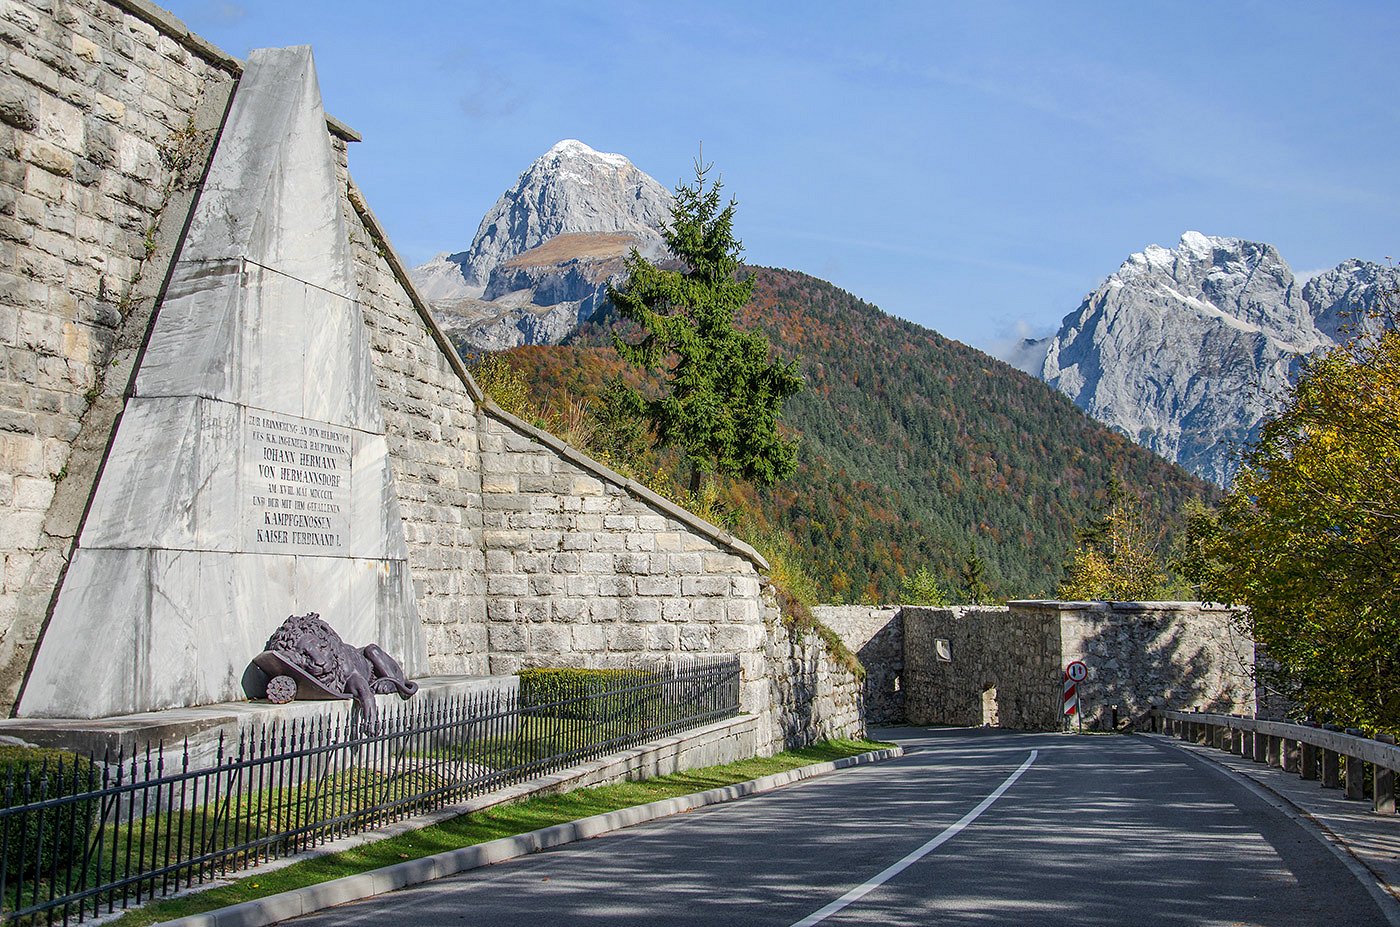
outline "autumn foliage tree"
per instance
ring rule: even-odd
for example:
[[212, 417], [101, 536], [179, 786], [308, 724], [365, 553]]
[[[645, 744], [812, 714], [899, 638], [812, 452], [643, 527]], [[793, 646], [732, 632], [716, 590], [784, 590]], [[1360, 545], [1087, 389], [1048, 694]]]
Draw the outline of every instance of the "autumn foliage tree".
[[643, 337], [634, 343], [614, 334], [614, 345], [625, 361], [664, 371], [664, 384], [659, 396], [637, 396], [637, 409], [644, 414], [660, 446], [679, 449], [689, 468], [691, 494], [699, 495], [703, 481], [712, 474], [728, 475], [766, 486], [791, 476], [796, 468], [796, 442], [781, 436], [777, 424], [784, 402], [803, 387], [795, 362], [771, 359], [769, 342], [762, 333], [736, 329], [735, 316], [752, 298], [752, 279], [737, 280], [742, 247], [732, 231], [736, 201], [722, 202], [720, 181], [708, 181], [709, 166], [696, 162], [694, 184], [677, 187], [670, 225], [663, 232], [664, 242], [681, 269], [664, 269], [643, 258], [634, 248], [627, 261], [627, 279], [620, 288], [609, 287], [609, 298], [621, 316], [639, 326]]
[[1079, 532], [1078, 544], [1069, 557], [1058, 593], [1062, 599], [1128, 601], [1153, 599], [1159, 595], [1167, 580], [1158, 552], [1158, 535], [1147, 528], [1142, 502], [1115, 483], [1110, 489], [1110, 504], [1107, 512]]
[[1392, 326], [1360, 336], [1309, 363], [1280, 413], [1268, 423], [1218, 510], [1192, 513], [1183, 564], [1210, 597], [1247, 606], [1254, 634], [1294, 684], [1293, 697], [1312, 715], [1376, 731], [1400, 731], [1400, 499], [1400, 333]]

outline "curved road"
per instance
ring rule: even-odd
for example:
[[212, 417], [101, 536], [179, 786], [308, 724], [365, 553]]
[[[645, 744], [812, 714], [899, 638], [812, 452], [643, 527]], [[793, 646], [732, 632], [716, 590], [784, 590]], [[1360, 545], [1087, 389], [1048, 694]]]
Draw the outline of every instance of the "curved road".
[[668, 925], [959, 925], [1289, 925], [1386, 926], [1387, 920], [1367, 890], [1322, 842], [1247, 788], [1199, 759], [1149, 738], [1010, 733], [995, 731], [895, 729], [874, 734], [904, 744], [905, 758], [836, 774], [297, 919], [298, 927], [368, 925]]

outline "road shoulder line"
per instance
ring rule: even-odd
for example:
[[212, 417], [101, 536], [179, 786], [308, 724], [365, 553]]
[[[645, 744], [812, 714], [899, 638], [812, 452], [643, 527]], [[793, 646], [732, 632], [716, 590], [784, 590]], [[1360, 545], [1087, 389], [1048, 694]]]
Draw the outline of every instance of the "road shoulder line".
[[444, 852], [198, 914], [164, 922], [156, 927], [261, 927], [312, 912], [434, 880], [694, 809], [732, 801], [851, 767], [884, 761], [904, 755], [903, 747], [897, 746], [831, 761], [813, 764], [736, 784], [613, 811], [522, 834]]

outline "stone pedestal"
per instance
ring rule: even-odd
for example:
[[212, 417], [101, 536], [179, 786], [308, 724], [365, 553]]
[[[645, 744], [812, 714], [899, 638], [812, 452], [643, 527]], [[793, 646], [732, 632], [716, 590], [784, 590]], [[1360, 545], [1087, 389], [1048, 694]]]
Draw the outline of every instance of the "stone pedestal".
[[[265, 701], [240, 701], [95, 719], [12, 718], [0, 720], [0, 735], [40, 746], [61, 748], [102, 759], [105, 754], [114, 760], [119, 753], [129, 757], [135, 751], [163, 748], [177, 757], [188, 743], [191, 767], [213, 764], [222, 737], [225, 744], [236, 744], [240, 733], [246, 734], [275, 725], [311, 722], [316, 719], [349, 719], [354, 703], [349, 700], [296, 701], [280, 705]], [[493, 694], [506, 695], [518, 691], [518, 676], [446, 676], [420, 678], [415, 703]], [[404, 703], [395, 695], [381, 695], [376, 698], [381, 715]]]

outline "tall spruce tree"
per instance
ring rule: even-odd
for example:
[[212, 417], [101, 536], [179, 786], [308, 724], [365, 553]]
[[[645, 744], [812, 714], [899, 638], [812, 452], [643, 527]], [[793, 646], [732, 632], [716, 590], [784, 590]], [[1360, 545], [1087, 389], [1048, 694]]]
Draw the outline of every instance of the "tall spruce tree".
[[803, 388], [796, 362], [770, 358], [770, 345], [764, 334], [735, 329], [735, 316], [750, 300], [753, 281], [736, 279], [743, 245], [733, 235], [734, 199], [722, 206], [720, 181], [708, 182], [710, 167], [696, 160], [694, 185], [678, 185], [669, 228], [663, 231], [664, 242], [681, 269], [663, 269], [646, 260], [634, 248], [627, 261], [628, 276], [620, 288], [609, 287], [608, 295], [620, 316], [637, 324], [644, 334], [636, 344], [614, 334], [614, 345], [624, 360], [652, 369], [665, 368], [664, 386], [660, 396], [639, 398], [658, 445], [680, 449], [690, 469], [690, 493], [698, 496], [705, 478], [718, 473], [766, 486], [791, 476], [796, 467], [796, 442], [782, 438], [776, 425], [784, 402]]

